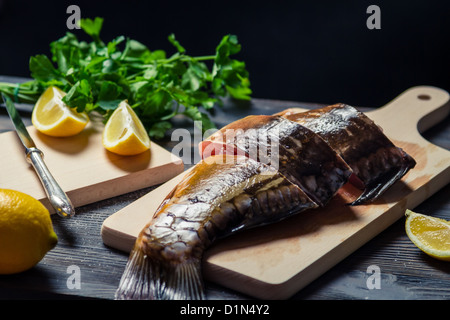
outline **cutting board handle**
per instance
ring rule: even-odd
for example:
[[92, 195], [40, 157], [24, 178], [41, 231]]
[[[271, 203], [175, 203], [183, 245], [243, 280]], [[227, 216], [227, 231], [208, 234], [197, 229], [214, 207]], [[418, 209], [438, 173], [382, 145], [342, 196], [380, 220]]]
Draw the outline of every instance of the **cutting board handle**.
[[383, 129], [396, 132], [401, 131], [409, 131], [413, 128], [417, 128], [417, 132], [423, 132], [436, 124], [445, 118], [450, 112], [449, 93], [442, 89], [430, 86], [417, 86], [409, 89], [404, 92], [396, 98], [384, 106], [376, 110], [369, 113], [371, 118], [376, 122], [383, 123]]

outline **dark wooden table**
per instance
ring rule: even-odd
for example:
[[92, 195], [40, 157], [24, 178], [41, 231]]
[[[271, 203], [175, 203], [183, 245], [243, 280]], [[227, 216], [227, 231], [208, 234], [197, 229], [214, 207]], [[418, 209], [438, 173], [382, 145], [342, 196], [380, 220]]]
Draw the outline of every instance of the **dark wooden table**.
[[[154, 189], [150, 187], [117, 197], [77, 208], [77, 216], [69, 220], [60, 219], [56, 214], [52, 216], [54, 227], [59, 239], [57, 246], [45, 256], [37, 266], [21, 274], [0, 276], [0, 299], [112, 299], [128, 258], [127, 254], [104, 245], [100, 234], [102, 222], [109, 216]], [[295, 295], [291, 299], [314, 300], [343, 299], [370, 300], [422, 300], [426, 299], [443, 300], [450, 300], [450, 263], [436, 260], [427, 256], [411, 243], [404, 231], [404, 217], [388, 228]], [[320, 104], [254, 99], [248, 103], [238, 103], [227, 101], [223, 109], [217, 109], [213, 117], [218, 127], [249, 114], [271, 114], [289, 107], [314, 108]], [[420, 205], [414, 210], [430, 215], [450, 220], [450, 184], [449, 184]], [[440, 146], [450, 150], [450, 116], [423, 134], [426, 139]], [[240, 300], [253, 298], [211, 283], [207, 283], [207, 299]], [[374, 265], [379, 267], [381, 280], [379, 289], [369, 289], [367, 285], [368, 278], [373, 274], [367, 269]], [[4, 107], [0, 107], [0, 133], [13, 129]], [[72, 274], [71, 265], [80, 269], [80, 288], [72, 288], [68, 283]], [[17, 104], [26, 124], [31, 124], [30, 118], [32, 105]], [[170, 151], [178, 141], [171, 141], [169, 137], [157, 142]], [[0, 82], [16, 82], [24, 79], [9, 77], [0, 77]], [[193, 127], [189, 121], [179, 119], [176, 125]]]

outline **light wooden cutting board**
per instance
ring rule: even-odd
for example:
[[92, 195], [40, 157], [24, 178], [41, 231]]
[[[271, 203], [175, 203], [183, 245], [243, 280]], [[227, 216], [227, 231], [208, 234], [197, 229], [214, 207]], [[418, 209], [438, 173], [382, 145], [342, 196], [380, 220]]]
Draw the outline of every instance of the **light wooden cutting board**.
[[[36, 145], [44, 154], [44, 160], [50, 171], [61, 187], [67, 194], [75, 208], [84, 205], [116, 196], [164, 182], [183, 172], [184, 166], [180, 159], [152, 141], [150, 151], [134, 156], [119, 156], [104, 149], [101, 142], [102, 123], [93, 121], [81, 133], [73, 137], [61, 138], [50, 137], [40, 133], [32, 125], [27, 128]], [[33, 169], [26, 161], [24, 149], [15, 131], [11, 131], [0, 134], [0, 188], [17, 190], [28, 194], [39, 200], [54, 214], [54, 210], [49, 202], [38, 178]]]
[[[415, 207], [445, 185], [450, 182], [450, 152], [431, 144], [419, 134], [445, 117], [450, 111], [449, 94], [445, 91], [437, 88], [424, 86], [411, 88], [385, 106], [367, 113], [395, 143], [415, 158], [418, 165], [373, 204], [351, 207], [345, 205], [348, 193], [343, 192], [335, 197], [326, 208], [307, 211], [297, 216], [272, 225], [245, 231], [222, 240], [208, 250], [204, 258], [204, 275], [206, 279], [257, 298], [270, 299], [285, 299], [297, 292], [404, 215], [405, 209]], [[151, 217], [162, 200], [184, 175], [183, 173], [106, 219], [102, 228], [102, 237], [105, 244], [126, 251], [130, 250], [138, 234]]]

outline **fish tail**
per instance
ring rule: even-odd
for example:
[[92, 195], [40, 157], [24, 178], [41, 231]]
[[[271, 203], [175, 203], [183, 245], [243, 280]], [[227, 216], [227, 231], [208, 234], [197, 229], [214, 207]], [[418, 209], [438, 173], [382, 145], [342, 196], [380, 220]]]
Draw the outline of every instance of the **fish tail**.
[[401, 179], [408, 171], [416, 165], [415, 160], [410, 156], [400, 149], [395, 149], [402, 154], [402, 158], [401, 156], [400, 166], [395, 167], [390, 170], [383, 175], [379, 177], [366, 186], [363, 193], [358, 198], [349, 205], [353, 206], [363, 204], [372, 201], [376, 199], [388, 189], [397, 181]]
[[392, 170], [375, 181], [371, 184], [366, 187], [361, 195], [354, 201], [348, 205], [354, 206], [370, 202], [376, 199], [395, 183], [395, 182], [403, 177], [410, 168], [406, 166], [399, 167], [401, 168], [396, 168]]
[[135, 247], [131, 253], [115, 295], [115, 300], [200, 300], [205, 299], [204, 288], [201, 272], [201, 260], [197, 258], [191, 258], [190, 260], [182, 262], [168, 262], [157, 259], [153, 259], [145, 254], [139, 247]]

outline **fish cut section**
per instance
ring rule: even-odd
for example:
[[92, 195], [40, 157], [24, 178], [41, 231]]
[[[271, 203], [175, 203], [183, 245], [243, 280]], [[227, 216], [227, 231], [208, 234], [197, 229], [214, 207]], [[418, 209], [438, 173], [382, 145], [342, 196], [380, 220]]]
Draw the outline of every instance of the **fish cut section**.
[[393, 184], [404, 176], [416, 163], [414, 159], [403, 150], [395, 145], [386, 137], [381, 128], [363, 113], [351, 106], [344, 104], [337, 104], [305, 112], [295, 113], [288, 109], [278, 114], [302, 125], [310, 129], [322, 137], [348, 164], [353, 169], [353, 174], [350, 180], [354, 185], [364, 190], [358, 199], [354, 201], [352, 205], [362, 204], [376, 199]]
[[216, 154], [224, 154], [243, 155], [259, 162], [275, 167], [292, 182], [297, 185], [308, 194], [308, 196], [321, 206], [326, 205], [330, 199], [334, 196], [340, 187], [346, 183], [352, 172], [346, 162], [321, 137], [311, 130], [295, 122], [280, 116], [270, 116], [261, 115], [257, 116], [248, 116], [224, 127], [200, 143], [199, 149], [203, 158]]

